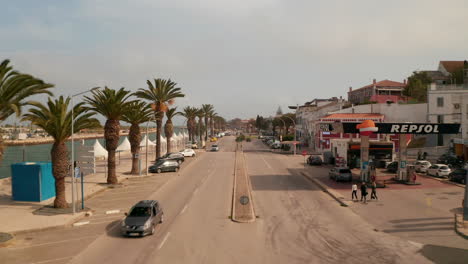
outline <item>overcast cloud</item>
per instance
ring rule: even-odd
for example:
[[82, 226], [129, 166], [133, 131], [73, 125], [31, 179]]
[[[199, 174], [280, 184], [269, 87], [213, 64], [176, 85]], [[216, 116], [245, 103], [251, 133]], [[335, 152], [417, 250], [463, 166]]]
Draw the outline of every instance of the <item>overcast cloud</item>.
[[48, 0], [32, 1], [10, 1], [3, 3], [0, 12], [0, 61], [8, 57], [17, 70], [33, 74], [56, 85], [55, 95], [68, 95], [91, 87], [106, 85], [113, 88], [125, 87], [133, 91], [146, 86], [146, 80], [154, 78], [172, 78], [182, 88], [187, 97], [176, 102], [179, 108], [188, 105], [198, 106], [204, 103], [212, 103], [219, 114], [229, 119], [236, 117], [247, 118], [259, 114], [267, 116], [274, 114], [279, 105], [286, 111], [288, 105], [300, 104], [311, 99], [345, 95], [349, 86], [359, 87], [370, 83], [373, 78], [401, 81], [415, 70], [436, 69], [439, 60], [463, 60], [468, 58], [468, 3], [464, 0], [443, 2], [430, 0], [359, 1], [261, 0], [202, 0], [166, 1], [146, 0], [134, 1], [112, 0], [54, 1]]

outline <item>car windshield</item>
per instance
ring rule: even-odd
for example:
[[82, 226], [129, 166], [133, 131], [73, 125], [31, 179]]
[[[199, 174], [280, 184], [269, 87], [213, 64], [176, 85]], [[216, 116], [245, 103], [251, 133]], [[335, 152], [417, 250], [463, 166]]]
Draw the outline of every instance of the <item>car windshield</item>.
[[214, 148], [219, 147], [216, 145], [211, 146]]
[[139, 206], [138, 207], [134, 207], [131, 211], [129, 215], [129, 216], [136, 217], [143, 217], [150, 216], [151, 214], [151, 207], [147, 207]]
[[444, 170], [448, 169], [448, 166], [441, 166], [440, 169]]
[[352, 172], [348, 169], [340, 169], [339, 172], [342, 173], [350, 173]]

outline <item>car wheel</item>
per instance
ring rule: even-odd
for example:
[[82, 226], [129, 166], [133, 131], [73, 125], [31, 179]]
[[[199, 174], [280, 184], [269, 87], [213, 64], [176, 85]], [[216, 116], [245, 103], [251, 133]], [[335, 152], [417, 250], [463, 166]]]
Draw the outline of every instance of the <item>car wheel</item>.
[[162, 214], [159, 222], [160, 224], [164, 222], [164, 214]]
[[436, 177], [440, 177], [439, 174], [440, 173], [436, 173], [435, 177], [436, 175]]
[[465, 181], [465, 179], [461, 179], [461, 183], [464, 184], [465, 184], [466, 179]]
[[179, 168], [176, 167], [174, 170], [174, 172], [178, 172]]
[[152, 225], [151, 232], [150, 230], [150, 235], [153, 235], [155, 232], [155, 225]]
[[162, 171], [159, 167], [156, 171], [157, 173], [161, 173]]

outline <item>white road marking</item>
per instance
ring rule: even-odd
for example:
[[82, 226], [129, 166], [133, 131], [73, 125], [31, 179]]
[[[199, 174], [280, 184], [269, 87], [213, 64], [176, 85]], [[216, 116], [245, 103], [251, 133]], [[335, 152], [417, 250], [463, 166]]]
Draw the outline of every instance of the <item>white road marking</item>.
[[50, 245], [62, 243], [65, 243], [74, 241], [81, 240], [89, 238], [95, 238], [99, 236], [100, 235], [92, 235], [88, 236], [85, 236], [71, 239], [56, 241], [44, 243], [39, 244], [35, 244], [27, 246], [19, 247], [13, 247], [10, 249], [23, 249], [35, 247]]
[[271, 165], [267, 162], [263, 156], [262, 155], [262, 159], [265, 163], [269, 169], [272, 169]]
[[47, 260], [38, 262], [34, 262], [30, 264], [40, 264], [52, 262], [56, 262], [59, 261], [73, 258], [73, 256], [71, 256], [67, 257], [59, 258]]
[[168, 232], [159, 246], [158, 249], [161, 249], [164, 245], [168, 238], [170, 234], [170, 232]]
[[425, 245], [417, 242], [416, 242], [408, 240], [409, 243], [415, 246], [419, 249], [422, 249], [424, 246]]
[[91, 222], [89, 221], [84, 221], [80, 222], [77, 222], [72, 225], [75, 227], [89, 224]]
[[120, 213], [120, 210], [116, 209], [114, 210], [109, 210], [104, 213], [108, 214], [115, 214]]
[[188, 205], [185, 205], [181, 212], [179, 213], [182, 214], [185, 212], [188, 207]]

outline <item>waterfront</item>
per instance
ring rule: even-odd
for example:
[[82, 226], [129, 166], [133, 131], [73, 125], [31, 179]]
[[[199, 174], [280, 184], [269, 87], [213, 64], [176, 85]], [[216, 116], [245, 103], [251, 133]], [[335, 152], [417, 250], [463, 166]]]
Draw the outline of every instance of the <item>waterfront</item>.
[[[46, 144], [26, 145], [6, 146], [3, 160], [1, 161], [0, 170], [0, 178], [7, 178], [11, 176], [11, 164], [27, 161], [30, 162], [51, 161], [51, 157], [50, 152], [52, 146], [51, 142]], [[84, 146], [92, 146], [96, 139], [84, 139]], [[83, 140], [75, 140], [74, 144], [75, 146], [75, 154], [79, 145], [83, 144]], [[155, 133], [149, 133], [150, 140], [155, 141], [156, 136]], [[105, 146], [103, 137], [96, 140], [98, 140], [103, 147]], [[66, 143], [69, 152], [71, 149], [71, 143], [70, 141]], [[124, 140], [126, 136], [120, 136], [119, 144]], [[179, 133], [180, 129], [175, 127], [175, 132]], [[151, 149], [149, 150], [152, 154], [155, 151]], [[119, 157], [117, 153], [117, 159]]]

